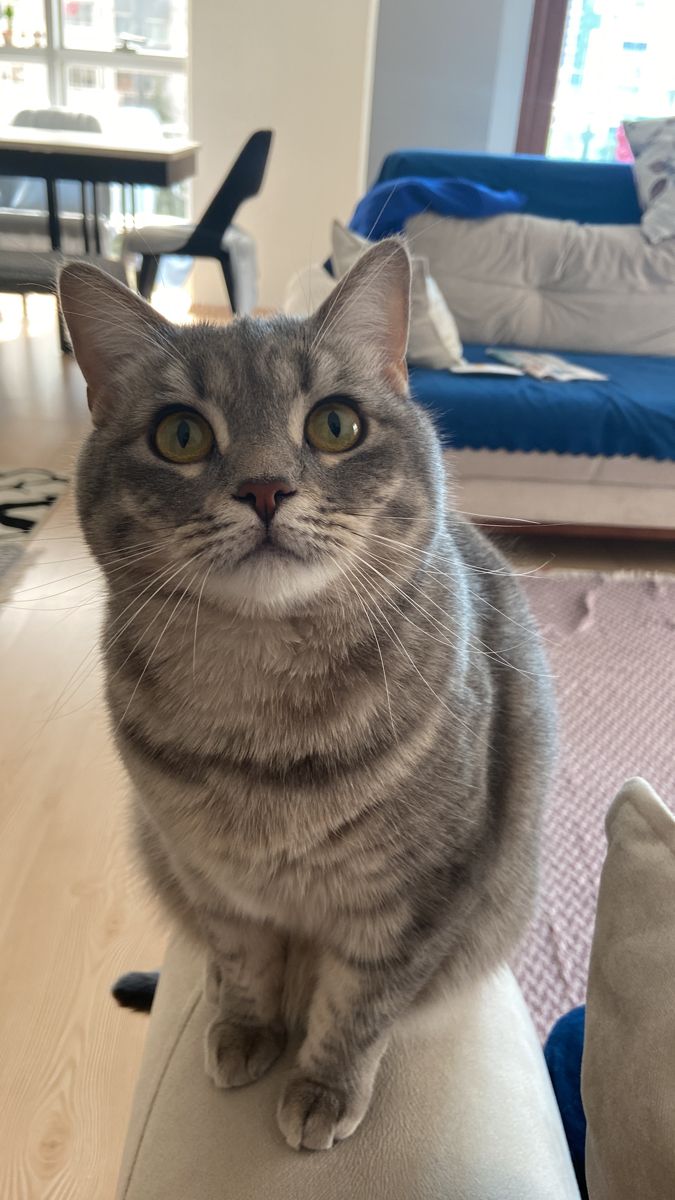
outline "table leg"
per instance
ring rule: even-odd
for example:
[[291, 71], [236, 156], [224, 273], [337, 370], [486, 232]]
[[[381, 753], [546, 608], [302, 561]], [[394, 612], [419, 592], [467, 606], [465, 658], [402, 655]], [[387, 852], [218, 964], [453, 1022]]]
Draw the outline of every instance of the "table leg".
[[90, 250], [90, 244], [88, 222], [88, 215], [87, 194], [86, 190], [87, 186], [86, 181], [81, 181], [81, 196], [83, 227], [83, 237], [85, 253], [89, 256]]
[[94, 228], [94, 233], [96, 252], [99, 257], [101, 254], [101, 245], [99, 223], [98, 201], [97, 194], [97, 185], [94, 181], [92, 184], [93, 204]]
[[58, 212], [56, 189], [56, 182], [52, 179], [48, 178], [46, 181], [48, 206], [49, 231], [51, 243], [53, 250], [60, 250], [60, 230]]

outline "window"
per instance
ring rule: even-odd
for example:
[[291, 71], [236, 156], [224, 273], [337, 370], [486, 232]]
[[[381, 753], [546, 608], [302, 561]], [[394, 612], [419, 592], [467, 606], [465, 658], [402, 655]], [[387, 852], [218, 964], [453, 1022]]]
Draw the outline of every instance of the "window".
[[672, 48], [675, 41], [675, 5], [664, 0], [569, 0], [546, 151], [550, 156], [613, 161], [627, 156], [621, 130], [622, 120], [675, 115], [675, 102]]
[[0, 51], [0, 112], [13, 116], [22, 109], [49, 106], [49, 83], [46, 65], [13, 60], [4, 51]]
[[68, 66], [66, 76], [65, 103], [68, 108], [89, 113], [97, 117], [103, 129], [114, 129], [117, 135], [124, 139], [151, 141], [159, 135], [176, 134], [185, 135], [187, 131], [185, 116], [187, 110], [186, 75], [162, 72], [120, 70], [114, 67], [87, 68], [78, 66]]
[[0, 99], [3, 121], [9, 122], [21, 108], [63, 105], [96, 116], [105, 132], [112, 137], [183, 136], [187, 134], [187, 0], [13, 0], [12, 22], [3, 17], [0, 47]]
[[184, 57], [187, 52], [187, 17], [186, 0], [112, 0], [62, 0], [64, 46], [80, 49], [118, 50], [123, 46], [144, 52], [158, 52]]

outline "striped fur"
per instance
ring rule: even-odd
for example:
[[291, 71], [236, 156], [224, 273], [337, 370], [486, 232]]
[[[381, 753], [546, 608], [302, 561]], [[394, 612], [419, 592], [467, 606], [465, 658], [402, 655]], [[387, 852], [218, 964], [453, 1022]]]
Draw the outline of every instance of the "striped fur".
[[[279, 1123], [290, 1145], [326, 1148], [353, 1131], [365, 1113], [392, 1023], [433, 992], [491, 969], [511, 952], [530, 913], [535, 888], [538, 823], [552, 752], [552, 711], [541, 651], [519, 588], [501, 557], [448, 503], [440, 446], [429, 419], [408, 397], [401, 362], [407, 329], [407, 258], [398, 244], [383, 243], [354, 270], [340, 293], [310, 320], [236, 321], [226, 329], [170, 326], [135, 298], [84, 268], [70, 268], [61, 284], [64, 309], [88, 383], [95, 426], [79, 461], [79, 511], [87, 538], [107, 577], [109, 596], [104, 643], [111, 725], [131, 779], [137, 844], [148, 875], [174, 917], [205, 947], [206, 995], [215, 1010], [206, 1045], [206, 1069], [219, 1087], [255, 1080], [281, 1052], [290, 1023], [301, 1022], [305, 1037], [279, 1106]], [[198, 467], [181, 468], [157, 459], [147, 441], [156, 411], [169, 402], [189, 404], [210, 419], [219, 443], [214, 455]], [[337, 394], [353, 398], [367, 427], [363, 443], [344, 455], [320, 455], [303, 439], [304, 418], [318, 399]], [[284, 476], [295, 490], [271, 522], [276, 553], [259, 550], [263, 526], [251, 509], [232, 498], [241, 479]]]

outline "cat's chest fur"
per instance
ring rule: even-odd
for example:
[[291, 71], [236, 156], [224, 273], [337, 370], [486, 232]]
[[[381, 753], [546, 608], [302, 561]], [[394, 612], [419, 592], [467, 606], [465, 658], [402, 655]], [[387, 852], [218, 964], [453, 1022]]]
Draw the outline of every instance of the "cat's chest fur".
[[343, 910], [346, 898], [364, 904], [378, 901], [387, 867], [386, 832], [378, 849], [375, 829], [367, 873], [348, 851], [343, 831], [395, 786], [397, 774], [406, 771], [413, 745], [409, 742], [378, 760], [377, 739], [382, 728], [380, 688], [367, 672], [355, 669], [348, 653], [342, 653], [340, 623], [326, 620], [321, 635], [292, 623], [225, 622], [207, 618], [200, 629], [193, 671], [180, 649], [181, 629], [175, 634], [175, 651], [165, 645], [125, 713], [135, 683], [133, 672], [109, 673], [109, 698], [119, 725], [120, 748], [139, 795], [170, 849], [174, 867], [192, 893], [214, 905], [225, 903], [247, 917], [277, 921], [313, 933], [331, 912]]

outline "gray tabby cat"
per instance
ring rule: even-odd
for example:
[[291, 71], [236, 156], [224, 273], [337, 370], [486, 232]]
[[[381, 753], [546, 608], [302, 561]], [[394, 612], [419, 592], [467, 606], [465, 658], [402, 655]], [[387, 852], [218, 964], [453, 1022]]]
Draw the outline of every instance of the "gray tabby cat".
[[108, 700], [116, 741], [134, 786], [135, 827], [146, 870], [167, 906], [205, 949], [207, 999], [214, 1012], [205, 1040], [206, 1069], [218, 1087], [235, 1087], [257, 1079], [280, 1056], [290, 1025], [299, 1020], [305, 1035], [279, 1103], [278, 1124], [291, 1147], [326, 1148], [351, 1134], [363, 1119], [393, 1023], [424, 998], [492, 969], [511, 952], [528, 919], [535, 889], [537, 832], [552, 748], [551, 707], [539, 644], [518, 587], [495, 549], [451, 509], [438, 437], [427, 415], [409, 399], [405, 364], [410, 276], [408, 253], [394, 240], [368, 252], [318, 312], [308, 319], [237, 320], [227, 327], [173, 327], [132, 293], [90, 267], [72, 264], [61, 276], [61, 301], [88, 390], [94, 426], [79, 463], [79, 511], [87, 539], [107, 579], [109, 595], [104, 640]]

